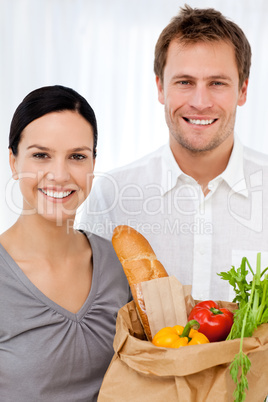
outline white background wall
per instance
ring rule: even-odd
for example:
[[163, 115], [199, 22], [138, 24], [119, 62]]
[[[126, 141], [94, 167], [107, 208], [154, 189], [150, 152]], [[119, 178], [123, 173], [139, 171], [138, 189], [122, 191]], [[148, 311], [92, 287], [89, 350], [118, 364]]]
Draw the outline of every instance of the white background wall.
[[[161, 31], [186, 2], [179, 0], [0, 0], [0, 174], [0, 233], [8, 228], [16, 219], [19, 213], [20, 199], [18, 188], [11, 194], [9, 185], [11, 176], [8, 164], [8, 138], [10, 122], [15, 109], [25, 95], [34, 89], [45, 85], [62, 84], [73, 88], [84, 95], [96, 112], [99, 130], [98, 156], [96, 166], [97, 171], [105, 171], [127, 163], [157, 148], [168, 140], [168, 132], [165, 124], [162, 106], [158, 103], [153, 71], [154, 46]], [[188, 4], [194, 7], [214, 7], [239, 24], [246, 34], [252, 46], [253, 59], [247, 104], [238, 110], [236, 131], [245, 144], [263, 152], [268, 153], [268, 126], [266, 96], [268, 85], [268, 1], [262, 0], [188, 0]], [[14, 204], [19, 205], [16, 211]]]

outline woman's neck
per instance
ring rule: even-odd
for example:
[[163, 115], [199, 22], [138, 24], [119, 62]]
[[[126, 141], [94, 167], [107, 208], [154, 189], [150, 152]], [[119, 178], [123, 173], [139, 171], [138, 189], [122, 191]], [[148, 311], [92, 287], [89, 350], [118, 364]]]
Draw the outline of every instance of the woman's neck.
[[73, 229], [73, 218], [64, 222], [59, 226], [52, 222], [44, 219], [38, 215], [26, 216], [21, 215], [13, 226], [1, 236], [0, 241], [10, 254], [17, 256], [17, 259], [26, 258], [43, 258], [51, 260], [63, 260], [69, 255], [70, 255], [81, 239], [82, 234]]

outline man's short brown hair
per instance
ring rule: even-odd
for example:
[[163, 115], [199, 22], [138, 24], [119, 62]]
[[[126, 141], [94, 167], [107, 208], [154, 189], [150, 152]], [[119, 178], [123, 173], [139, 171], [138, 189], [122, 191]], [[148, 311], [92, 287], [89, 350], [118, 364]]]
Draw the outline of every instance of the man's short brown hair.
[[245, 80], [249, 77], [251, 62], [251, 47], [243, 31], [238, 25], [224, 17], [220, 12], [212, 8], [204, 9], [194, 9], [186, 4], [164, 29], [160, 35], [155, 48], [154, 72], [160, 79], [163, 83], [163, 77], [167, 56], [168, 49], [170, 42], [177, 39], [179, 43], [190, 44], [200, 42], [211, 42], [223, 40], [233, 45], [235, 51], [235, 55], [239, 76], [239, 87], [241, 88]]

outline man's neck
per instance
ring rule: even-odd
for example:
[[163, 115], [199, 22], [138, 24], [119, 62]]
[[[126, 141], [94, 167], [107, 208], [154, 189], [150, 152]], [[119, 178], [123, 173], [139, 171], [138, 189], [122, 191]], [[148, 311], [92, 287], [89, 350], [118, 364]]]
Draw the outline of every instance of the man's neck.
[[229, 138], [221, 145], [211, 151], [197, 152], [193, 152], [183, 147], [174, 140], [171, 135], [170, 142], [170, 147], [176, 161], [183, 172], [196, 180], [202, 188], [204, 195], [205, 195], [209, 192], [208, 187], [209, 182], [222, 173], [227, 167], [233, 147], [233, 137]]

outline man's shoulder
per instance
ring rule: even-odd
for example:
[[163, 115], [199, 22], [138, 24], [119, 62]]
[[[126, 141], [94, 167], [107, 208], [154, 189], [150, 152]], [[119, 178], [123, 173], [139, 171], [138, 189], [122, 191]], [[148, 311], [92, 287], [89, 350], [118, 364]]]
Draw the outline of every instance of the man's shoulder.
[[250, 163], [251, 162], [262, 167], [268, 167], [268, 154], [266, 154], [248, 147], [244, 146], [244, 162], [247, 163], [247, 162]]
[[147, 154], [136, 160], [132, 162], [118, 168], [111, 170], [109, 173], [113, 175], [121, 174], [121, 172], [129, 172], [137, 170], [135, 169], [143, 168], [148, 165], [155, 164], [159, 162], [159, 159], [162, 159], [164, 154], [166, 154], [169, 147], [167, 143], [159, 148], [152, 152]]
[[168, 157], [169, 152], [169, 145], [167, 144], [162, 146], [156, 150], [128, 164], [118, 168], [111, 170], [107, 173], [101, 174], [103, 181], [108, 181], [104, 179], [114, 180], [118, 183], [122, 182], [126, 183], [126, 182], [138, 180], [139, 182], [144, 180], [146, 177], [146, 181], [156, 176], [159, 171], [162, 167], [164, 157]]

